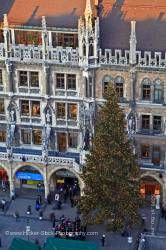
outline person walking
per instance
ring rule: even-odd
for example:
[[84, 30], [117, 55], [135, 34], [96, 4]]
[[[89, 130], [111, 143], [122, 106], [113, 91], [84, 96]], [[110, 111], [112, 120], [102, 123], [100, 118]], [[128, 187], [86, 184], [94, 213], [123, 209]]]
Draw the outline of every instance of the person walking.
[[104, 248], [105, 244], [105, 234], [103, 234], [101, 240], [102, 245]]

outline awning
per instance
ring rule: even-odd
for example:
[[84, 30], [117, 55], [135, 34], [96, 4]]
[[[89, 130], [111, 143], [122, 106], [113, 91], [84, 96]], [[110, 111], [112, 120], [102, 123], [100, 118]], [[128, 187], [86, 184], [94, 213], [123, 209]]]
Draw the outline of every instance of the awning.
[[44, 250], [79, 250], [100, 250], [98, 245], [95, 243], [88, 241], [71, 240], [55, 238], [47, 238], [47, 240], [45, 244]]
[[17, 238], [14, 238], [9, 249], [10, 250], [24, 250], [22, 249], [27, 250], [39, 250], [39, 246], [38, 246], [34, 243], [32, 243], [32, 242]]

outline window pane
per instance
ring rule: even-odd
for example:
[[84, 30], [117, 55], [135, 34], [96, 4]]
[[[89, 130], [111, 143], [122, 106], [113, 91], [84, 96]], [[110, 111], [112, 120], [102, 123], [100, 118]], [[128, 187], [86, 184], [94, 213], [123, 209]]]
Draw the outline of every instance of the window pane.
[[40, 102], [38, 101], [32, 101], [32, 114], [31, 112], [32, 116], [39, 117], [40, 115]]
[[160, 102], [158, 103], [162, 102], [163, 97], [162, 90], [162, 89], [155, 87], [154, 94], [154, 101], [156, 102]]
[[21, 115], [28, 116], [29, 116], [29, 101], [27, 100], [22, 100], [21, 103]]
[[19, 74], [19, 86], [28, 86], [28, 82], [27, 71], [20, 71]]
[[153, 129], [156, 130], [161, 130], [161, 116], [154, 116], [153, 119]]
[[58, 74], [60, 73], [56, 74], [56, 88], [64, 89], [65, 87], [65, 79], [64, 74]]
[[60, 151], [66, 151], [66, 144], [67, 146], [66, 139], [66, 133], [57, 133], [58, 145], [59, 152]]
[[150, 129], [150, 116], [148, 115], [142, 115], [142, 129]]
[[5, 99], [0, 99], [0, 113], [3, 114], [5, 113], [4, 100]]
[[57, 103], [57, 118], [60, 119], [65, 119], [65, 103]]
[[67, 76], [67, 89], [70, 89], [75, 90], [76, 88], [76, 75], [70, 74], [68, 75]]
[[68, 143], [69, 147], [73, 148], [77, 148], [78, 140], [78, 134], [76, 133], [69, 133], [68, 136]]
[[0, 130], [0, 142], [6, 142], [6, 131], [4, 130]]
[[116, 83], [116, 90], [117, 96], [120, 97], [118, 98], [123, 97], [123, 83]]
[[2, 70], [0, 68], [0, 85], [4, 84], [3, 83], [2, 74]]
[[40, 130], [34, 130], [32, 131], [33, 139], [33, 144], [40, 145], [42, 144], [42, 131]]
[[39, 76], [38, 72], [30, 72], [30, 83], [31, 87], [39, 87]]
[[106, 93], [108, 88], [109, 82], [103, 82], [103, 98]]
[[150, 156], [150, 149], [149, 145], [141, 145], [141, 158], [149, 158]]
[[77, 118], [77, 104], [70, 103], [69, 105], [68, 103], [68, 119], [76, 120]]
[[31, 131], [29, 130], [21, 130], [21, 138], [23, 143], [26, 144], [31, 144]]
[[154, 146], [153, 149], [152, 158], [152, 162], [155, 164], [160, 164], [160, 147], [158, 146]]
[[151, 96], [150, 85], [143, 84], [143, 100], [150, 100], [151, 98], [151, 97], [150, 94]]

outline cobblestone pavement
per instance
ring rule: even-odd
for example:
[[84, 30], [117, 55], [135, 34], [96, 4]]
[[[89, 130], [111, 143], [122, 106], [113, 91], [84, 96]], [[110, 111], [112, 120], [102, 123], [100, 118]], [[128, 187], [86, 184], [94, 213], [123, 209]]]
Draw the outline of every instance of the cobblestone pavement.
[[[14, 236], [18, 234], [18, 237], [25, 238], [23, 239], [28, 239], [27, 235], [25, 235], [25, 230], [27, 222], [27, 218], [29, 218], [29, 223], [33, 234], [28, 237], [32, 241], [38, 238], [42, 245], [48, 236], [52, 235], [52, 224], [49, 220], [49, 216], [51, 212], [55, 212], [56, 217], [57, 219], [63, 214], [68, 217], [73, 218], [76, 216], [76, 208], [71, 208], [69, 202], [62, 205], [62, 210], [53, 210], [53, 205], [48, 205], [43, 208], [44, 212], [44, 221], [39, 221], [38, 217], [38, 213], [35, 209], [35, 199], [27, 199], [19, 197], [14, 201], [12, 201], [5, 215], [1, 212], [0, 215], [0, 231], [2, 242], [2, 250], [7, 250]], [[103, 233], [106, 235], [106, 242], [105, 247], [101, 247], [102, 250], [135, 250], [134, 246], [136, 238], [138, 233], [137, 230], [133, 230], [132, 234], [133, 238], [133, 243], [129, 249], [128, 238], [122, 237], [120, 233], [114, 233], [106, 232], [103, 226], [89, 226], [88, 231], [91, 235], [87, 235], [86, 239], [97, 242], [100, 246], [100, 240]], [[151, 209], [142, 209], [141, 212], [145, 219], [145, 226], [147, 230], [151, 230]], [[159, 210], [155, 210], [155, 229], [164, 228], [166, 225], [166, 221], [162, 219], [160, 223], [159, 216]], [[13, 212], [18, 211], [20, 215], [20, 219], [17, 223], [13, 217]], [[28, 204], [32, 206], [32, 215], [27, 215], [26, 212]], [[36, 233], [37, 235], [33, 235]]]

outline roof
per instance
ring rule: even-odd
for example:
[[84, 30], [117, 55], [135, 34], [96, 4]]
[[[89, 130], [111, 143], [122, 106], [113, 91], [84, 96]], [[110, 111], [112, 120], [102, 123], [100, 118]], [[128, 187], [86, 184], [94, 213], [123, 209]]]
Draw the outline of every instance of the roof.
[[0, 6], [3, 6], [0, 12], [1, 21], [3, 17], [2, 14], [8, 14], [8, 18], [9, 24], [18, 25], [41, 26], [41, 20], [42, 16], [46, 16], [47, 25], [50, 27], [55, 26], [55, 27], [76, 28], [78, 27], [78, 18], [84, 13], [86, 1], [84, 0], [69, 0], [71, 1], [65, 0], [27, 0], [29, 1], [21, 0], [0, 0]]
[[39, 250], [39, 246], [35, 245], [37, 244], [32, 243], [32, 242], [17, 238], [14, 238], [9, 249], [10, 250], [23, 250], [21, 249], [28, 250]]
[[110, 48], [127, 49], [129, 48], [130, 28], [130, 21], [134, 20], [137, 21], [136, 25], [137, 47], [138, 50], [165, 51], [166, 47], [166, 0], [106, 0], [101, 0], [100, 7], [100, 19], [101, 41], [101, 48]]
[[44, 250], [79, 250], [99, 250], [99, 248], [97, 244], [89, 241], [70, 240], [56, 238], [47, 238], [46, 244], [45, 245]]
[[[101, 48], [125, 49], [129, 49], [130, 27], [130, 21], [133, 20], [137, 21], [136, 25], [137, 45], [137, 50], [161, 51], [165, 51], [166, 45], [166, 0], [99, 0], [99, 9], [101, 41], [100, 40]], [[86, 0], [27, 0], [29, 1], [21, 0], [0, 0], [0, 21], [2, 21], [4, 12], [8, 14], [9, 24], [29, 26], [41, 26], [41, 19], [43, 15], [46, 16], [47, 27], [68, 28], [78, 28], [78, 18], [84, 14]], [[94, 12], [94, 8], [93, 4], [96, 0], [91, 0], [92, 6]]]

